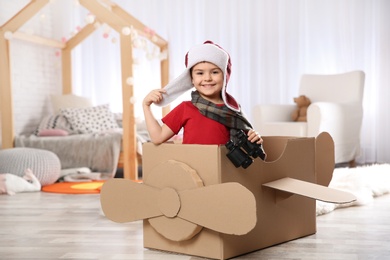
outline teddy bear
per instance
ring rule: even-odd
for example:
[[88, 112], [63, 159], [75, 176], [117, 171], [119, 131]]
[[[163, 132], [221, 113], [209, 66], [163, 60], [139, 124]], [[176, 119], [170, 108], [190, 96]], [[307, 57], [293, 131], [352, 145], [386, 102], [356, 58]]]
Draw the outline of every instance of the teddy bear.
[[297, 108], [292, 112], [291, 117], [293, 121], [302, 122], [306, 122], [307, 120], [307, 109], [308, 107], [311, 103], [310, 99], [304, 95], [300, 95], [299, 97], [296, 97], [293, 99], [296, 104], [297, 104]]

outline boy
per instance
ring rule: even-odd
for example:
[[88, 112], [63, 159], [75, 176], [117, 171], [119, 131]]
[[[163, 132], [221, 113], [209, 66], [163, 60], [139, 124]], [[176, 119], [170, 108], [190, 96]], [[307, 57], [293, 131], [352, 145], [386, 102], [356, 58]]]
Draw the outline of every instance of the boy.
[[[210, 41], [206, 41], [204, 44], [195, 46], [186, 54], [185, 59], [186, 69], [182, 74], [171, 82], [164, 88], [151, 91], [143, 100], [143, 107], [146, 125], [152, 142], [155, 144], [160, 144], [166, 141], [175, 135], [183, 128], [183, 144], [214, 144], [223, 145], [233, 138], [234, 134], [239, 130], [243, 130], [247, 133], [249, 142], [260, 144], [264, 141], [257, 132], [253, 130], [251, 125], [242, 114], [240, 106], [233, 97], [226, 92], [227, 83], [228, 83], [231, 71], [231, 62], [228, 53], [219, 46]], [[176, 107], [162, 119], [163, 123], [161, 126], [153, 116], [150, 107], [153, 103], [160, 106], [166, 106], [180, 95], [194, 86], [196, 90], [191, 93], [192, 98], [191, 101], [185, 101]]]

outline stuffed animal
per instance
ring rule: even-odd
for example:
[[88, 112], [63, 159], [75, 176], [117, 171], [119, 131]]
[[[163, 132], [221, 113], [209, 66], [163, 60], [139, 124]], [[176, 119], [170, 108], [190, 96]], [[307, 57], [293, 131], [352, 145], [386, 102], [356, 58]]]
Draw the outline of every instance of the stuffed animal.
[[304, 95], [300, 95], [299, 97], [294, 98], [294, 102], [297, 104], [297, 108], [292, 112], [291, 117], [293, 121], [302, 122], [306, 122], [307, 120], [307, 109], [308, 107], [311, 103], [310, 99]]
[[4, 194], [13, 195], [16, 193], [23, 192], [41, 191], [41, 185], [39, 181], [30, 169], [26, 169], [25, 174], [23, 177], [18, 176], [14, 174], [8, 173], [0, 174], [0, 194]]

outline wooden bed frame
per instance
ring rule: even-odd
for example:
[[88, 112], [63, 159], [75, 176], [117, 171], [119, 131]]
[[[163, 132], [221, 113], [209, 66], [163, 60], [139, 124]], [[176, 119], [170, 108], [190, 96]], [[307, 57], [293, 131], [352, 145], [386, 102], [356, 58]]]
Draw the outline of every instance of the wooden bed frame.
[[[123, 150], [120, 161], [123, 165], [124, 174], [124, 178], [135, 180], [137, 179], [137, 174], [138, 162], [136, 148], [136, 125], [134, 115], [134, 105], [129, 101], [133, 95], [133, 85], [129, 85], [126, 80], [133, 77], [132, 62], [133, 64], [132, 36], [122, 34], [123, 28], [130, 27], [138, 32], [138, 34], [144, 37], [159, 47], [161, 52], [168, 52], [168, 42], [156, 34], [151, 35], [145, 32], [148, 27], [139, 21], [116, 4], [108, 0], [79, 0], [80, 4], [91, 12], [97, 18], [94, 20], [108, 25], [118, 32], [120, 36], [121, 67], [123, 114]], [[62, 49], [62, 76], [63, 94], [72, 94], [71, 55], [72, 50], [92, 33], [97, 29], [93, 23], [86, 25], [75, 35], [65, 43], [54, 40], [32, 35], [23, 34], [23, 33], [16, 31], [50, 1], [48, 0], [31, 0], [27, 5], [3, 25], [0, 28], [0, 72], [0, 105], [2, 136], [2, 149], [10, 148], [14, 147], [14, 121], [13, 114], [11, 74], [9, 48], [9, 42], [6, 35], [11, 33], [13, 38], [15, 38], [51, 47]], [[161, 61], [161, 85], [164, 86], [168, 83], [169, 77], [168, 69], [169, 63], [168, 58]], [[168, 107], [162, 110], [164, 115], [167, 111]]]

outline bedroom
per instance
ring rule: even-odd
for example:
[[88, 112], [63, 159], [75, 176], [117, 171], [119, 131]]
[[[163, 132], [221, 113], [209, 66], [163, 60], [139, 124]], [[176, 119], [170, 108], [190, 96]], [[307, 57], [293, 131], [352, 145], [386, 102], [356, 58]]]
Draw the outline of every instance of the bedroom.
[[[219, 1], [199, 1], [195, 3], [183, 1], [115, 1], [122, 7], [167, 40], [169, 44], [170, 79], [179, 74], [183, 68], [183, 55], [193, 44], [202, 42], [207, 39], [213, 39], [230, 52], [233, 63], [233, 71], [229, 91], [242, 102], [243, 108], [252, 120], [255, 116], [251, 112], [254, 105], [261, 103], [293, 103], [292, 98], [297, 95], [299, 77], [304, 73], [335, 73], [358, 69], [365, 71], [366, 77], [364, 100], [364, 115], [361, 141], [362, 151], [357, 163], [390, 163], [388, 128], [390, 118], [388, 114], [389, 80], [387, 73], [389, 69], [389, 51], [388, 18], [386, 13], [390, 5], [385, 1], [346, 1], [341, 3], [322, 1], [230, 1], [226, 5]], [[15, 40], [11, 47], [13, 64], [28, 67], [19, 70], [17, 65], [12, 68], [15, 126], [16, 134], [34, 131], [40, 120], [49, 111], [49, 96], [61, 94], [60, 72], [55, 51], [20, 41]], [[109, 62], [109, 57], [117, 55], [117, 50], [109, 51], [114, 45], [111, 36], [106, 41], [101, 34], [96, 34], [97, 41], [102, 43], [101, 49], [92, 44], [84, 49], [95, 50], [85, 58], [81, 68], [75, 68], [78, 72], [74, 83], [76, 94], [91, 98], [95, 104], [110, 103], [110, 107], [115, 111], [121, 97], [109, 97], [113, 91], [103, 91], [120, 80], [118, 58]], [[1, 1], [1, 24], [29, 1]], [[79, 23], [71, 19], [64, 19], [73, 23], [73, 26], [60, 25], [52, 28], [46, 28], [49, 35], [59, 39], [68, 36]], [[95, 61], [91, 63], [95, 66], [110, 64], [113, 72], [107, 70], [107, 66], [87, 72], [91, 58], [100, 59], [103, 53], [107, 54], [103, 62]], [[98, 83], [101, 91], [81, 88], [81, 86], [94, 86]], [[103, 75], [112, 73], [116, 75], [99, 79], [88, 76], [93, 75]], [[45, 66], [48, 71], [40, 68], [38, 72], [28, 70]], [[37, 24], [46, 24], [37, 16]], [[38, 25], [34, 30], [46, 30]], [[39, 73], [43, 73], [44, 77], [35, 77]], [[38, 55], [40, 62], [36, 64]]]

